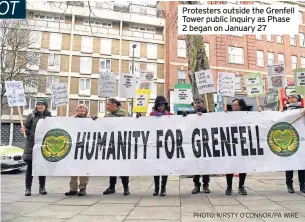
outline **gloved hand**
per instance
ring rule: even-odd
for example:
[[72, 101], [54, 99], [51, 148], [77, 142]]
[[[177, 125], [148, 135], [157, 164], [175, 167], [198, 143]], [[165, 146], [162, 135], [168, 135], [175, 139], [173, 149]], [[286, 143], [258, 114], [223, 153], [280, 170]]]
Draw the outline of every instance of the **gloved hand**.
[[93, 119], [91, 120], [95, 120], [99, 117], [95, 116], [90, 117]]
[[183, 112], [183, 117], [186, 117], [188, 114], [185, 112]]
[[136, 118], [138, 118], [142, 115], [140, 113], [136, 113]]

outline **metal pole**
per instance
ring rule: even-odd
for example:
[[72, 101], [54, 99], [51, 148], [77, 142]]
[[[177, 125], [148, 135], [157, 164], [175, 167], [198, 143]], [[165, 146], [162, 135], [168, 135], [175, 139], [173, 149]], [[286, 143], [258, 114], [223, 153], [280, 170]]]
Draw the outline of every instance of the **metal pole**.
[[[132, 47], [133, 51], [132, 56], [132, 75], [134, 75], [134, 52], [136, 45], [133, 45]], [[132, 99], [131, 110], [131, 116], [133, 116], [133, 105], [134, 99]]]

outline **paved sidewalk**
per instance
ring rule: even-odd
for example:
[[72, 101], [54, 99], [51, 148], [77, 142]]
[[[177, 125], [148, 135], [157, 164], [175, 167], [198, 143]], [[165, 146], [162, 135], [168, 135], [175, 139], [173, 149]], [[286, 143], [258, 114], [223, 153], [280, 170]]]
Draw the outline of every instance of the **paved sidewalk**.
[[[201, 193], [195, 195], [191, 194], [193, 183], [191, 178], [169, 177], [166, 197], [152, 196], [153, 188], [153, 177], [130, 177], [130, 196], [123, 196], [120, 180], [117, 185], [117, 194], [103, 197], [102, 193], [108, 186], [108, 177], [94, 177], [90, 178], [86, 197], [65, 197], [63, 193], [68, 191], [69, 177], [48, 177], [46, 188], [49, 193], [46, 197], [38, 195], [38, 178], [34, 178], [31, 197], [24, 197], [24, 172], [12, 174], [1, 174], [1, 221], [27, 221], [36, 222], [49, 221], [58, 222], [62, 221], [77, 222], [123, 222], [173, 222], [210, 221], [214, 222], [221, 221], [248, 221], [290, 221], [294, 222], [305, 221], [305, 194], [298, 192], [294, 194], [288, 194], [285, 185], [284, 173], [264, 173], [248, 175], [246, 181], [248, 196], [237, 195], [238, 182], [236, 177], [233, 183], [234, 194], [230, 197], [224, 194], [226, 186], [225, 177], [211, 177], [210, 187], [212, 192], [208, 194]], [[295, 190], [299, 191], [297, 182], [297, 172], [295, 172]]]

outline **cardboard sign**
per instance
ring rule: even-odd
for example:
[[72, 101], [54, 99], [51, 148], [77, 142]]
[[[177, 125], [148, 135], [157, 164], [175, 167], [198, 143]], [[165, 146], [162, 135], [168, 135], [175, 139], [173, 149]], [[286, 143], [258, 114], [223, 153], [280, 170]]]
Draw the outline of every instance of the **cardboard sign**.
[[272, 66], [269, 66], [268, 69], [268, 85], [270, 89], [273, 88], [279, 89], [280, 88], [284, 88], [287, 86], [287, 82], [285, 68], [284, 64], [276, 64]]
[[135, 98], [136, 92], [136, 79], [135, 75], [129, 74], [121, 74], [120, 77], [119, 89], [119, 93], [121, 98]]
[[305, 97], [305, 68], [301, 68], [301, 69], [294, 70], [294, 74], [295, 88], [297, 94], [300, 95], [304, 95]]
[[222, 96], [233, 97], [235, 96], [235, 75], [234, 73], [220, 72], [218, 73], [217, 90], [217, 94]]
[[137, 83], [137, 89], [149, 89], [151, 90], [152, 85], [154, 78], [154, 73], [150, 71], [145, 71], [141, 70], [140, 73], [139, 81]]
[[100, 74], [98, 84], [98, 96], [101, 97], [115, 97], [116, 95], [116, 76], [114, 73], [110, 72], [105, 72]]
[[246, 87], [247, 96], [250, 97], [255, 97], [262, 96], [265, 94], [263, 85], [262, 84], [261, 75], [258, 73], [249, 73], [244, 76], [244, 83]]
[[52, 84], [52, 97], [53, 105], [56, 107], [69, 104], [68, 103], [68, 88], [66, 83], [60, 83], [56, 84]]
[[136, 98], [134, 100], [133, 108], [133, 112], [135, 112], [146, 113], [148, 108], [149, 101], [150, 95], [150, 90], [148, 89], [137, 89], [136, 92]]
[[175, 84], [174, 89], [174, 104], [186, 104], [190, 105], [192, 102], [192, 95], [191, 84]]
[[211, 70], [203, 70], [205, 71], [195, 72], [196, 81], [199, 94], [203, 94], [212, 93], [216, 92], [212, 72]]
[[6, 94], [8, 102], [8, 106], [11, 107], [20, 106], [24, 106], [28, 103], [26, 103], [25, 93], [22, 81], [5, 81]]

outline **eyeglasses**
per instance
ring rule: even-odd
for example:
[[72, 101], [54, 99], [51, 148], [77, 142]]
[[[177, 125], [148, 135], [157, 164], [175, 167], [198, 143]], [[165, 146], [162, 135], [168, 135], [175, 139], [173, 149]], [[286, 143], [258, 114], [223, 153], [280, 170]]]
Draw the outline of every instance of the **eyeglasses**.
[[168, 104], [166, 103], [160, 103], [155, 105], [158, 107], [164, 107]]

